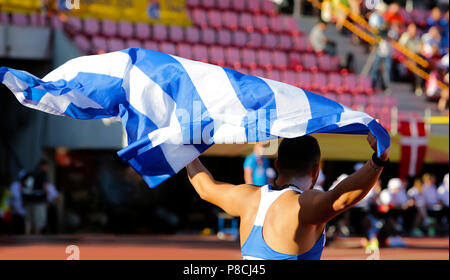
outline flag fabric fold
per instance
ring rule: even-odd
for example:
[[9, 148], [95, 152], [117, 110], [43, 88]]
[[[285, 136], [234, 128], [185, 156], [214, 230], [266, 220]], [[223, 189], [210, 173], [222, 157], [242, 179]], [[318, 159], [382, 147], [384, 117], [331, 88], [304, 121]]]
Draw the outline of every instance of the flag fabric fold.
[[150, 187], [155, 187], [175, 173], [216, 143], [242, 143], [262, 141], [284, 137], [290, 138], [315, 133], [336, 133], [367, 134], [370, 130], [378, 140], [378, 154], [382, 153], [390, 144], [390, 137], [387, 131], [372, 117], [362, 112], [354, 111], [332, 100], [287, 84], [242, 73], [227, 68], [190, 60], [150, 50], [132, 48], [117, 52], [76, 58], [57, 68], [42, 79], [38, 78], [27, 72], [4, 67], [0, 67], [0, 79], [14, 94], [23, 105], [49, 113], [79, 119], [120, 118], [126, 130], [129, 145], [117, 153], [130, 164], [144, 179]]

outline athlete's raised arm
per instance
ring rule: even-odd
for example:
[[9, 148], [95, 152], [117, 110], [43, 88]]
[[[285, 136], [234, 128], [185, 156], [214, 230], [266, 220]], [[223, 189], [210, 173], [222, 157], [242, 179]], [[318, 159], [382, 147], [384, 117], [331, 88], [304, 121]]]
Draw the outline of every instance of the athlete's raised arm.
[[[366, 196], [370, 189], [374, 186], [384, 167], [376, 164], [371, 158], [363, 167], [343, 180], [333, 189], [326, 192], [322, 192], [315, 190], [306, 191], [299, 199], [301, 207], [299, 219], [304, 223], [318, 224], [327, 222], [337, 215], [353, 206], [359, 201]], [[377, 141], [370, 132], [367, 139], [372, 148], [376, 153]], [[381, 155], [380, 160], [385, 161], [389, 158], [389, 147], [386, 152]]]
[[252, 195], [254, 195], [258, 188], [250, 185], [235, 185], [216, 181], [200, 161], [199, 159], [196, 159], [186, 166], [188, 177], [191, 183], [201, 198], [223, 209], [224, 211], [233, 216], [242, 216], [245, 210], [245, 206]]

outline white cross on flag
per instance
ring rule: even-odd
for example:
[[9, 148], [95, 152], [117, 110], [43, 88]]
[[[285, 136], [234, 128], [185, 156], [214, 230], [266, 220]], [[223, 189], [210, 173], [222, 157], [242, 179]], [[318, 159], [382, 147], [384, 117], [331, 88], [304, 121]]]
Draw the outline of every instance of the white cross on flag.
[[400, 178], [406, 178], [409, 176], [414, 176], [421, 172], [426, 152], [427, 145], [428, 141], [425, 123], [423, 121], [410, 120], [406, 121], [400, 121], [400, 132], [402, 136], [400, 141], [401, 145], [401, 155], [399, 175]]

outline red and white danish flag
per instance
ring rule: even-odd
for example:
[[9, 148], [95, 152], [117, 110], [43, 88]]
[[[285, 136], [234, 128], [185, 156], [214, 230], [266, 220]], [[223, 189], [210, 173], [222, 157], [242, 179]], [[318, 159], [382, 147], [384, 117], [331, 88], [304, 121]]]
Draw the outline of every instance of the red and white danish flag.
[[414, 176], [421, 172], [426, 152], [428, 140], [427, 135], [426, 127], [424, 121], [409, 120], [407, 121], [401, 121], [400, 124], [399, 130], [402, 136], [400, 141], [401, 145], [401, 155], [399, 175], [400, 178], [406, 178], [409, 176]]

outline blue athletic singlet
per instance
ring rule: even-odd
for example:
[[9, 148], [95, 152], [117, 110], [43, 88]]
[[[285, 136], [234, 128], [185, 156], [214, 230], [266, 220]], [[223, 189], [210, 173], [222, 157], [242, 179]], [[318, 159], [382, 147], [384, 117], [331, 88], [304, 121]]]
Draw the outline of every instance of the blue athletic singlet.
[[245, 260], [319, 260], [321, 256], [325, 243], [325, 231], [312, 248], [307, 252], [297, 255], [286, 254], [275, 251], [268, 246], [263, 237], [263, 226], [266, 214], [269, 208], [278, 197], [286, 191], [291, 190], [301, 193], [299, 189], [293, 187], [289, 187], [282, 190], [273, 190], [269, 184], [265, 186], [261, 187], [261, 197], [258, 210], [253, 227], [250, 234], [241, 249], [242, 257]]

